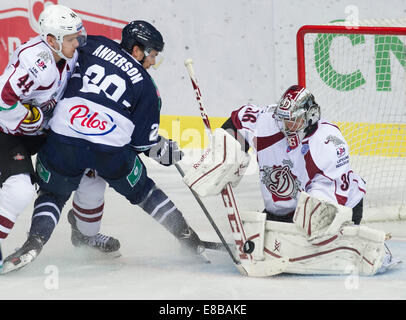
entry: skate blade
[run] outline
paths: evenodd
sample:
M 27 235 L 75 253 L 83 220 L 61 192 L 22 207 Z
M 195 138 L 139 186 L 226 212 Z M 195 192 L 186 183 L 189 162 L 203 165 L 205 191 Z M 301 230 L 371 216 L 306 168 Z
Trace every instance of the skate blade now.
M 118 258 L 122 256 L 121 252 L 118 250 L 114 252 L 109 252 L 105 253 L 106 257 L 107 255 L 108 257 L 113 259 Z
M 197 252 L 185 252 L 184 255 L 186 258 L 191 260 L 191 262 L 206 263 L 211 263 L 211 262 L 207 255 L 203 246 L 199 246 L 197 250 Z
M 211 263 L 210 259 L 208 257 L 206 252 L 205 251 L 204 247 L 201 248 L 203 249 L 200 249 L 199 255 L 205 264 L 206 263 Z
M 391 261 L 387 262 L 378 269 L 377 273 L 384 273 L 391 269 L 395 268 L 398 265 L 403 262 L 401 260 L 396 258 L 392 258 Z
M 30 254 L 26 254 L 18 258 L 14 258 L 9 260 L 6 260 L 3 262 L 3 266 L 0 274 L 6 274 L 11 272 L 16 271 L 22 268 L 30 263 L 37 257 Z
M 107 258 L 110 259 L 114 259 L 118 258 L 122 256 L 120 250 L 119 250 L 112 252 L 103 252 L 95 248 L 87 247 L 76 247 L 76 251 L 75 249 L 76 254 L 83 258 L 94 259 L 103 259 Z

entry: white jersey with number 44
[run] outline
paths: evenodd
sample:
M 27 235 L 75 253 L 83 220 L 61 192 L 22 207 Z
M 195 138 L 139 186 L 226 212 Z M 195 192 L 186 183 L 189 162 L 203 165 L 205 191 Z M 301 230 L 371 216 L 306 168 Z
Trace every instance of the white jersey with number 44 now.
M 17 48 L 13 54 L 4 72 L 0 77 L 0 131 L 10 134 L 21 134 L 18 130 L 19 125 L 27 115 L 28 111 L 21 103 L 25 103 L 36 106 L 44 105 L 52 100 L 56 102 L 61 98 L 74 67 L 77 59 L 77 52 L 75 52 L 74 57 L 68 61 L 63 60 L 56 64 L 52 51 L 41 38 L 42 37 L 38 36 L 31 39 Z M 45 115 L 44 126 L 47 121 L 47 115 Z M 35 134 L 40 134 L 43 132 L 39 131 Z
M 277 122 L 273 116 L 274 105 L 262 108 L 252 105 L 246 105 L 233 112 L 231 118 L 238 131 L 256 152 L 260 173 L 261 190 L 267 211 L 280 216 L 288 214 L 295 210 L 300 192 L 304 191 L 315 197 L 331 201 L 352 208 L 358 204 L 365 194 L 365 182 L 351 169 L 349 161 L 349 147 L 338 127 L 330 122 L 321 119 L 317 124 L 317 129 L 312 133 L 304 138 L 300 144 L 294 149 L 290 149 L 287 139 L 280 130 Z

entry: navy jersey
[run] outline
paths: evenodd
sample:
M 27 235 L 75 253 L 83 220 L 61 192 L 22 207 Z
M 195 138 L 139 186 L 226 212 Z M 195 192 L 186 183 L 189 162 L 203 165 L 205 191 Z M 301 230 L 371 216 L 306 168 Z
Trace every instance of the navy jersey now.
M 88 36 L 87 45 L 79 49 L 79 56 L 76 68 L 69 82 L 63 98 L 58 104 L 50 123 L 51 130 L 62 140 L 66 143 L 77 144 L 90 143 L 101 149 L 118 148 L 131 143 L 139 151 L 145 150 L 157 143 L 161 102 L 159 93 L 151 77 L 138 61 L 120 47 L 118 43 L 102 36 Z

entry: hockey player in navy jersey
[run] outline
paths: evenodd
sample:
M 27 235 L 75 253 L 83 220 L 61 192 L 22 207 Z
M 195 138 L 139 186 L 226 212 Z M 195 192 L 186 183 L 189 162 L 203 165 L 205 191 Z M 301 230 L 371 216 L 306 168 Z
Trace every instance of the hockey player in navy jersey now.
M 200 254 L 204 248 L 196 233 L 189 227 L 182 214 L 162 190 L 148 177 L 146 168 L 139 156 L 141 152 L 164 165 L 170 165 L 181 159 L 182 153 L 175 142 L 158 135 L 161 100 L 158 90 L 153 80 L 144 67 L 155 64 L 156 56 L 163 50 L 164 44 L 162 36 L 152 25 L 144 21 L 133 21 L 124 28 L 121 44 L 101 36 L 88 36 L 86 46 L 80 48 L 78 61 L 62 100 L 57 105 L 49 125 L 51 130 L 47 141 L 39 151 L 36 166 L 39 188 L 39 195 L 35 202 L 32 223 L 27 240 L 19 250 L 5 259 L 4 268 L 6 272 L 21 268 L 35 259 L 49 239 L 59 219 L 62 209 L 72 193 L 78 186 L 86 168 L 91 168 L 114 189 L 134 204 L 138 205 L 174 235 L 189 252 Z

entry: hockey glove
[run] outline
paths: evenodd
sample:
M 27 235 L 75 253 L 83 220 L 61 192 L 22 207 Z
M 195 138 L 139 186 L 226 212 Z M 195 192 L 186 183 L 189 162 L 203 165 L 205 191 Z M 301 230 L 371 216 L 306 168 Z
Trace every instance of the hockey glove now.
M 39 130 L 44 120 L 44 116 L 42 110 L 38 107 L 32 106 L 25 104 L 24 105 L 29 111 L 26 117 L 20 124 L 18 128 L 21 133 L 28 135 L 32 134 Z
M 167 139 L 162 136 L 159 136 L 157 144 L 155 145 L 147 151 L 145 153 L 148 157 L 152 158 L 156 161 L 162 165 L 167 166 L 173 165 L 175 163 L 181 160 L 184 154 L 179 148 L 177 142 L 170 139 Z
M 54 109 L 57 103 L 55 99 L 51 99 L 43 103 L 39 106 L 41 110 L 42 110 L 45 117 L 46 118 L 50 118 L 52 115 Z
M 217 128 L 211 135 L 210 143 L 207 149 L 205 149 L 200 159 L 187 170 L 183 179 L 184 182 L 202 197 L 212 195 L 216 195 L 220 193 L 229 182 L 234 187 L 238 185 L 248 167 L 250 160 L 250 156 L 242 150 L 239 142 L 231 135 L 221 128 Z

